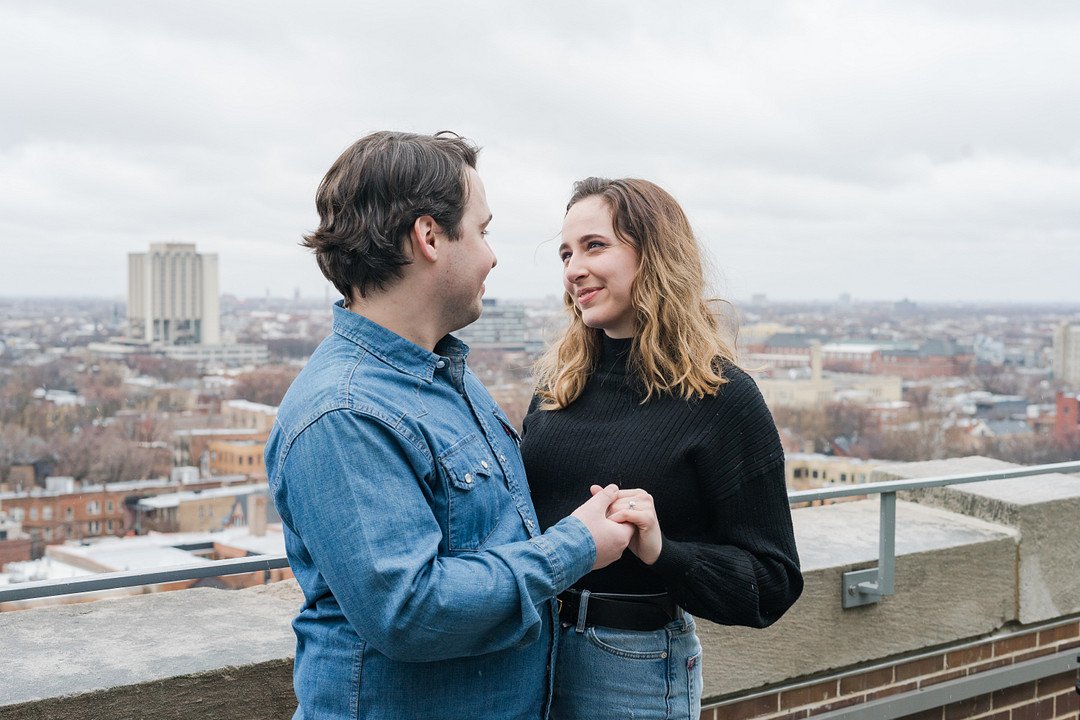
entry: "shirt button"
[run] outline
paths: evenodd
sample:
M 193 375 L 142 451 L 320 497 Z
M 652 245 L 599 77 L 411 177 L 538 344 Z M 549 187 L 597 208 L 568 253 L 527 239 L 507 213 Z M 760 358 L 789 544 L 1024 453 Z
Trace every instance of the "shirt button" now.
M 446 362 L 441 359 L 437 361 L 436 366 L 438 369 L 442 369 L 446 366 Z
M 481 460 L 481 465 L 484 469 L 488 469 L 489 467 L 489 463 L 485 460 Z
M 471 484 L 473 480 L 471 473 L 466 473 L 464 477 L 464 480 L 466 484 Z

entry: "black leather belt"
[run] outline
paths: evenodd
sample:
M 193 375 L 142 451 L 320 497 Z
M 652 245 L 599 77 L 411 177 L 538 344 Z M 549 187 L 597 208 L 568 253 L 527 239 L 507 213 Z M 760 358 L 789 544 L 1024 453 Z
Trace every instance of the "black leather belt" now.
M 585 624 L 628 630 L 650 631 L 662 628 L 670 622 L 681 617 L 681 611 L 668 593 L 645 595 L 602 593 L 591 593 L 588 597 Z M 559 616 L 562 623 L 577 625 L 582 594 L 580 590 L 569 589 L 558 596 Z

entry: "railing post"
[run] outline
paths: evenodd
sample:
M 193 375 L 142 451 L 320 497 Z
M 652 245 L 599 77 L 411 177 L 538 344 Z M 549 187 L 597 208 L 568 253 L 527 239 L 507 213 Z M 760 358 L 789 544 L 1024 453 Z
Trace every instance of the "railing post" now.
M 877 603 L 881 597 L 894 594 L 895 560 L 896 505 L 896 492 L 881 492 L 880 496 L 879 513 L 879 556 L 878 567 L 865 570 L 844 572 L 842 579 L 842 607 L 848 608 Z
M 881 494 L 880 500 L 879 551 L 879 566 L 878 595 L 882 596 L 894 594 L 895 563 L 896 559 L 895 548 L 896 524 L 896 492 L 887 492 Z

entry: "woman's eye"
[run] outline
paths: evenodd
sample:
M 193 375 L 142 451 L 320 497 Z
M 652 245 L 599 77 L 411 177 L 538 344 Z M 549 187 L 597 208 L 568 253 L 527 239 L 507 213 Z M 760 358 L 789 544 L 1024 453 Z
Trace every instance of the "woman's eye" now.
M 590 241 L 587 245 L 587 249 L 593 249 L 599 247 L 604 247 L 604 243 L 599 241 Z
M 564 263 L 568 261 L 571 255 L 569 252 L 563 252 L 559 254 L 560 261 L 564 262 Z

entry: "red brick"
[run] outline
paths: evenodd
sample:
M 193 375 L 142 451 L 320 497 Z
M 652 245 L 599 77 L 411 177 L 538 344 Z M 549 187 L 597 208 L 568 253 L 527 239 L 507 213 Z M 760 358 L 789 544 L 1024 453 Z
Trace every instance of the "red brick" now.
M 1011 711 L 1007 710 L 997 712 L 987 715 L 983 715 L 976 719 L 971 720 L 1010 720 Z
M 715 708 L 716 720 L 746 720 L 777 712 L 779 709 L 777 693 L 749 699 L 721 706 Z
M 768 716 L 767 720 L 802 720 L 809 716 L 810 710 L 806 709 L 801 709 L 773 716 Z
M 926 687 L 950 680 L 965 676 L 967 672 L 963 669 L 956 669 L 933 676 L 921 679 L 919 682 L 920 687 Z
M 1055 696 L 1055 713 L 1059 718 L 1070 713 L 1075 713 L 1080 712 L 1080 695 L 1074 690 Z
M 814 705 L 837 696 L 838 692 L 838 681 L 834 679 L 825 682 L 781 692 L 779 700 L 781 709 L 790 709 L 810 705 Z
M 946 661 L 946 667 L 951 669 L 953 668 L 964 667 L 992 657 L 993 651 L 993 645 L 988 643 L 946 653 L 945 657 Z
M 1069 649 L 1080 648 L 1080 639 L 1063 643 L 1057 644 L 1057 651 L 1063 651 Z
M 1011 657 L 1001 657 L 974 665 L 967 668 L 967 674 L 970 676 L 978 673 L 1012 664 L 1013 661 Z
M 702 710 L 698 720 L 716 720 L 716 715 L 714 709 L 710 707 Z
M 1013 709 L 1011 716 L 1012 720 L 1051 720 L 1054 716 L 1054 698 L 1048 698 L 1043 700 L 1030 703 Z
M 902 720 L 942 720 L 943 716 L 943 708 L 933 708 L 922 712 L 906 716 L 900 719 Z
M 894 668 L 892 666 L 873 671 L 840 678 L 840 696 L 876 688 L 893 683 Z
M 1038 637 L 1037 633 L 1032 633 L 1015 636 L 994 642 L 993 644 L 995 656 L 999 656 L 1006 655 L 1035 647 L 1037 645 Z
M 1001 689 L 993 693 L 993 708 L 998 709 L 1003 708 L 1018 704 L 1031 699 L 1035 697 L 1035 682 L 1032 681 L 1011 687 Z
M 1077 671 L 1071 671 L 1057 675 L 1040 679 L 1037 682 L 1037 688 L 1036 695 L 1040 697 L 1051 695 L 1056 693 L 1074 689 L 1077 679 Z
M 895 667 L 895 681 L 902 681 L 925 675 L 929 675 L 944 669 L 944 656 L 940 655 L 934 656 L 900 664 Z
M 991 710 L 991 699 L 989 694 L 983 694 L 961 701 L 944 706 L 944 720 L 966 720 Z
M 1038 649 L 1022 653 L 1014 656 L 1014 663 L 1018 663 L 1052 654 L 1056 651 L 1054 647 L 1043 647 Z
M 866 697 L 862 695 L 853 695 L 844 697 L 811 709 L 811 716 L 828 712 L 861 703 L 865 701 Z
M 1072 622 L 1047 630 L 1039 631 L 1039 645 L 1049 645 L 1060 641 L 1067 640 L 1080 636 L 1080 622 Z
M 890 696 L 915 690 L 918 686 L 918 682 L 912 681 L 911 682 L 890 686 L 868 693 L 867 698 L 868 701 Z

